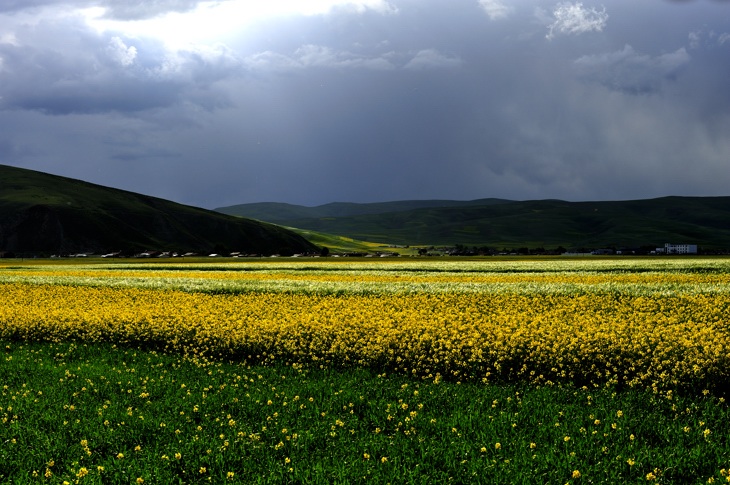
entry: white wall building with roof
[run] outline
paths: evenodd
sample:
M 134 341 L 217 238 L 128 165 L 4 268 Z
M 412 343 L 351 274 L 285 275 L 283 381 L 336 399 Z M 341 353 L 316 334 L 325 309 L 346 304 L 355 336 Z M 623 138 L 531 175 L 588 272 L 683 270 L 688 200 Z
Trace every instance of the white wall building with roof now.
M 656 251 L 657 253 L 672 254 L 697 254 L 698 252 L 696 244 L 676 244 L 666 243 L 663 248 L 657 248 Z

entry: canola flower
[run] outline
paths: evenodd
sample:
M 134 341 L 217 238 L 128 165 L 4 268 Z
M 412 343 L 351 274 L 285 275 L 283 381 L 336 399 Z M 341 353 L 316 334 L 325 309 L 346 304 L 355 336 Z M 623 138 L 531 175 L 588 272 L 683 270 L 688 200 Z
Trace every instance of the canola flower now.
M 619 385 L 662 390 L 685 386 L 707 389 L 729 383 L 730 335 L 727 324 L 730 308 L 730 266 L 723 260 L 661 260 L 632 267 L 624 261 L 567 262 L 562 261 L 510 263 L 473 262 L 391 263 L 264 263 L 221 265 L 101 265 L 0 268 L 0 338 L 36 340 L 73 340 L 145 345 L 177 352 L 263 362 L 284 362 L 321 366 L 365 366 L 399 371 L 425 377 L 464 380 L 520 380 L 540 384 L 570 382 L 582 385 Z

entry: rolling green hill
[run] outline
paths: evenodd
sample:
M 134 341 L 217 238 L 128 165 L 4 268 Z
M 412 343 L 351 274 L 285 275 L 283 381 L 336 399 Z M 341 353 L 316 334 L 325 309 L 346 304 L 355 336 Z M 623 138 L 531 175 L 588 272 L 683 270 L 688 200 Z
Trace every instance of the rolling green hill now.
M 229 216 L 220 213 L 126 191 L 101 186 L 77 180 L 24 169 L 0 165 L 0 251 L 10 252 L 60 254 L 83 252 L 108 252 L 117 251 L 134 252 L 142 250 L 213 252 L 236 251 L 261 254 L 313 252 L 319 249 L 297 234 L 276 225 Z
M 348 204 L 336 205 L 340 212 L 336 215 L 329 212 L 331 205 L 312 208 L 289 206 L 279 212 L 274 204 L 249 204 L 220 209 L 232 214 L 264 220 L 292 227 L 386 244 L 488 246 L 497 248 L 540 247 L 586 248 L 660 246 L 667 242 L 696 244 L 706 249 L 730 248 L 730 197 L 665 197 L 653 199 L 627 201 L 569 202 L 558 200 L 514 201 L 486 199 L 463 202 L 449 201 L 411 201 L 377 204 L 353 204 L 355 210 L 347 212 Z

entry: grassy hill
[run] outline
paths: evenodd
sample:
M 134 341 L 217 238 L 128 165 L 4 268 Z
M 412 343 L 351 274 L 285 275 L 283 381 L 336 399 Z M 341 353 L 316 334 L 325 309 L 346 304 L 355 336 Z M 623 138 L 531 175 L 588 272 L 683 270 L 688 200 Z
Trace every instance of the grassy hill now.
M 24 169 L 0 165 L 0 251 L 58 254 L 81 252 L 139 251 L 144 249 L 205 252 L 237 251 L 258 254 L 291 253 L 318 251 L 318 248 L 297 234 L 276 225 L 229 216 L 220 213 L 126 191 L 109 188 L 77 180 Z
M 514 201 L 487 199 L 461 202 L 453 201 L 410 201 L 376 204 L 334 204 L 339 211 L 336 215 L 331 212 L 332 204 L 312 208 L 289 206 L 279 211 L 276 204 L 247 204 L 220 209 L 232 214 L 264 220 L 292 227 L 386 244 L 488 246 L 497 248 L 538 247 L 553 247 L 578 248 L 661 246 L 666 242 L 696 244 L 708 249 L 730 248 L 730 197 L 666 197 L 654 199 L 626 201 L 570 202 L 558 200 Z
M 349 237 L 319 232 L 291 227 L 286 227 L 319 247 L 326 247 L 331 254 L 384 254 L 413 255 L 417 254 L 417 249 L 403 246 L 395 246 L 387 243 L 357 240 Z

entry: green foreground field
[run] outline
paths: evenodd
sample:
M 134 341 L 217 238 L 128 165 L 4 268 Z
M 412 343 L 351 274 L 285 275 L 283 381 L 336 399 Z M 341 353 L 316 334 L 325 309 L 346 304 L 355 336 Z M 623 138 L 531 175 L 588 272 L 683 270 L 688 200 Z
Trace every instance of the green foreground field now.
M 664 397 L 641 391 L 623 392 L 555 386 L 484 385 L 415 379 L 400 375 L 385 375 L 362 369 L 336 370 L 287 366 L 258 366 L 240 362 L 205 361 L 107 345 L 2 342 L 0 413 L 0 483 L 87 483 L 91 484 L 170 483 L 566 483 L 703 483 L 726 482 L 730 451 L 727 429 L 730 416 L 726 402 L 712 395 Z
M 0 484 L 259 483 L 699 483 L 730 482 L 730 411 L 726 398 L 730 300 L 730 260 L 690 259 L 648 259 L 329 262 L 313 260 L 143 264 L 132 263 L 6 262 L 0 268 Z

